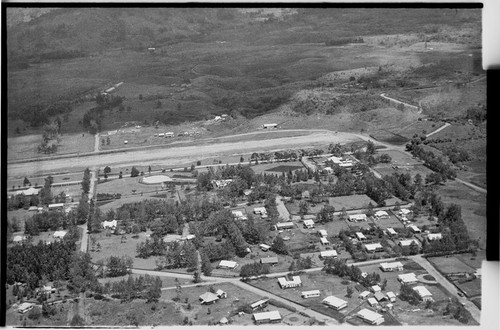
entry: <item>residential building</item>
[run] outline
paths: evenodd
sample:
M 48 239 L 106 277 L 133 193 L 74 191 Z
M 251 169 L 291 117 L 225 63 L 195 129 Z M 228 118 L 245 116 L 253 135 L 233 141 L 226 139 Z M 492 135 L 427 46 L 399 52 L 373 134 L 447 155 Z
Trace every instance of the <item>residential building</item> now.
M 13 237 L 13 242 L 15 243 L 19 243 L 26 240 L 26 236 L 22 235 L 17 235 Z
M 262 263 L 260 264 L 269 264 L 274 265 L 278 264 L 278 258 L 276 257 L 269 257 L 265 258 L 261 258 L 260 262 Z
M 271 311 L 267 312 L 255 313 L 253 315 L 255 323 L 257 324 L 268 323 L 273 323 L 280 322 L 281 320 L 281 316 L 279 312 L 280 311 Z
M 277 224 L 276 222 L 275 228 L 276 230 L 280 230 L 287 229 L 295 228 L 295 224 L 292 222 L 278 222 Z
M 320 240 L 321 244 L 324 245 L 330 245 L 330 243 L 326 237 L 321 237 Z
M 61 239 L 68 233 L 65 231 L 56 231 L 55 233 L 54 231 L 53 237 L 57 239 Z
M 410 214 L 412 212 L 408 209 L 402 209 L 399 211 L 399 215 L 402 216 L 406 216 Z
M 267 215 L 267 211 L 265 207 L 257 207 L 253 209 L 254 214 L 259 215 Z
M 371 297 L 367 299 L 368 303 L 371 307 L 374 307 L 378 306 L 378 303 L 376 299 L 372 297 Z
M 28 211 L 30 212 L 34 212 L 38 211 L 38 207 L 36 206 L 33 206 L 29 207 Z
M 267 123 L 269 124 L 264 124 L 263 127 L 265 129 L 270 129 L 277 128 L 278 124 L 274 123 Z
M 220 189 L 225 187 L 234 180 L 230 179 L 226 179 L 224 180 L 212 180 L 212 184 L 215 188 Z
M 417 276 L 413 273 L 408 273 L 406 274 L 402 274 L 398 275 L 398 280 L 403 284 L 412 284 L 417 282 L 419 280 L 415 277 Z
M 419 241 L 416 239 L 408 239 L 404 240 L 400 240 L 398 244 L 402 247 L 409 246 L 413 243 L 411 242 L 415 242 L 415 244 L 419 245 Z
M 259 247 L 262 251 L 266 252 L 267 251 L 271 248 L 271 246 L 264 244 L 260 244 Z
M 319 297 L 320 295 L 320 290 L 313 290 L 309 291 L 305 291 L 301 293 L 302 298 L 306 298 Z
M 17 311 L 22 314 L 24 314 L 33 309 L 34 308 L 34 304 L 25 302 L 23 303 L 22 303 L 18 306 Z
M 362 241 L 367 239 L 364 234 L 360 232 L 357 232 L 355 233 L 359 241 Z
M 227 297 L 227 293 L 224 291 L 220 289 L 219 288 L 216 292 L 217 297 L 220 299 L 228 298 Z
M 304 228 L 305 228 L 309 229 L 314 228 L 314 221 L 312 220 L 304 220 L 303 222 Z
M 365 308 L 365 309 L 360 310 L 356 315 L 364 321 L 369 324 L 374 325 L 379 325 L 384 322 L 384 320 L 383 316 L 375 312 Z
M 391 290 L 390 292 L 386 292 L 388 293 L 386 294 L 389 299 L 391 302 L 395 302 L 396 300 L 396 296 Z
M 362 292 L 361 292 L 358 297 L 361 299 L 367 299 L 367 298 L 371 293 L 372 292 L 366 290 Z
M 174 132 L 166 132 L 165 135 L 166 138 L 173 138 L 175 136 Z
M 217 295 L 211 292 L 206 292 L 199 297 L 199 299 L 201 302 L 201 304 L 212 304 L 216 302 L 219 298 Z
M 388 298 L 385 294 L 380 291 L 374 294 L 375 299 L 379 302 L 388 300 Z
M 431 233 L 427 235 L 427 239 L 430 241 L 443 239 L 442 238 L 442 234 L 440 233 Z
M 352 167 L 354 164 L 351 160 L 341 157 L 332 156 L 328 158 L 328 161 L 330 161 L 337 165 L 338 165 L 345 168 Z
M 385 262 L 386 263 L 380 263 L 380 267 L 384 272 L 393 271 L 402 271 L 403 269 L 404 268 L 402 263 L 400 262 L 393 262 L 389 263 Z
M 412 224 L 407 227 L 414 233 L 421 233 L 421 230 L 416 226 Z
M 374 215 L 375 219 L 379 220 L 377 219 L 389 218 L 389 214 L 387 212 L 383 210 L 378 210 L 380 211 L 376 211 Z
M 327 231 L 325 230 L 319 230 L 318 232 L 321 237 L 327 237 L 328 235 Z
M 365 248 L 366 251 L 368 252 L 372 252 L 372 253 L 376 252 L 380 252 L 384 250 L 381 244 L 379 243 L 373 243 L 369 244 L 364 244 Z
M 115 230 L 117 226 L 117 220 L 114 220 L 110 221 L 103 221 L 102 224 L 103 229 L 108 229 Z
M 433 301 L 432 295 L 429 291 L 425 286 L 417 286 L 413 287 L 413 290 L 417 292 L 420 297 L 423 301 Z
M 374 293 L 381 292 L 381 287 L 378 285 L 373 285 L 375 286 L 371 286 L 370 291 L 372 291 Z
M 286 277 L 282 277 L 278 278 L 278 282 L 281 288 L 283 289 L 297 287 L 301 286 L 302 284 L 300 277 L 301 276 L 292 276 L 292 280 L 290 280 L 287 278 Z
M 387 230 L 388 234 L 392 236 L 396 236 L 397 234 L 397 232 L 392 228 L 391 227 L 387 228 Z
M 329 257 L 334 257 L 335 259 L 338 255 L 336 251 L 337 250 L 324 250 L 326 251 L 321 251 L 320 254 L 319 258 L 321 259 Z
M 352 214 L 354 215 L 349 215 L 349 221 L 353 222 L 366 221 L 367 221 L 367 217 L 366 214 Z
M 264 298 L 264 299 L 259 300 L 251 304 L 250 305 L 250 306 L 252 309 L 254 311 L 258 309 L 265 308 L 268 304 L 269 300 L 268 298 Z
M 218 268 L 229 269 L 234 269 L 238 267 L 238 263 L 234 262 L 236 261 L 221 260 L 218 266 Z
M 229 322 L 229 320 L 225 317 L 223 317 L 219 322 L 219 324 L 224 325 L 228 324 Z
M 53 204 L 49 204 L 48 206 L 49 210 L 62 210 L 64 207 L 64 203 L 55 203 Z
M 322 300 L 323 305 L 324 304 L 327 305 L 332 308 L 338 311 L 346 307 L 347 307 L 347 302 L 341 299 L 334 296 L 329 296 Z
M 231 211 L 233 215 L 233 217 L 234 215 L 236 219 L 241 220 L 246 220 L 248 219 L 245 213 L 241 210 L 233 210 Z

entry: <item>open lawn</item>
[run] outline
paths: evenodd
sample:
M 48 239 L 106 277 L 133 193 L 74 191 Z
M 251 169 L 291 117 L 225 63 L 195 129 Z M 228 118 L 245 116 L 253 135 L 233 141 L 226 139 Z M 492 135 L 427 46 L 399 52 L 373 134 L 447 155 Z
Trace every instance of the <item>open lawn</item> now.
M 9 327 L 29 327 L 33 328 L 38 327 L 64 327 L 69 325 L 68 316 L 68 311 L 73 308 L 73 302 L 66 302 L 62 303 L 57 303 L 56 308 L 57 313 L 49 317 L 41 316 L 38 320 L 34 320 L 30 319 L 24 315 L 17 312 L 17 308 L 10 308 L 6 310 L 5 315 L 5 325 Z M 41 309 L 41 305 L 37 306 L 42 310 Z
M 435 257 L 427 258 L 440 272 L 444 274 L 461 272 L 474 273 L 475 269 L 469 266 L 463 262 L 459 259 L 452 255 L 452 256 Z
M 337 216 L 336 216 L 334 220 L 334 221 L 323 224 L 316 224 L 316 228 L 317 230 L 324 229 L 326 230 L 329 236 L 337 236 L 340 231 L 342 230 L 346 230 L 350 229 L 346 221 L 339 220 Z
M 291 215 L 298 215 L 300 210 L 300 205 L 301 201 L 295 200 L 292 202 L 286 202 L 285 205 Z M 324 207 L 324 203 L 315 204 L 315 205 L 308 203 L 308 210 L 307 215 L 315 215 L 320 212 L 320 210 Z
M 376 225 L 382 229 L 391 228 L 404 228 L 404 226 L 400 220 L 394 215 L 389 212 L 389 217 L 387 218 L 381 218 L 377 220 L 372 220 Z
M 251 167 L 256 174 L 260 174 L 265 172 L 273 174 L 279 174 L 283 173 L 288 174 L 288 171 L 291 170 L 293 171 L 304 168 L 302 163 L 299 161 L 292 161 L 288 162 L 276 162 L 264 164 L 260 163 L 257 165 L 252 165 Z
M 455 284 L 467 297 L 472 297 L 479 296 L 482 294 L 481 289 L 482 283 L 481 279 L 478 278 L 474 279 L 474 280 L 462 283 L 456 281 Z
M 130 276 L 134 279 L 145 275 L 131 274 L 130 275 L 126 275 L 118 277 L 113 277 L 99 278 L 99 283 L 104 284 L 108 282 L 117 282 L 123 280 L 127 280 Z M 164 276 L 160 277 L 160 278 L 162 282 L 162 288 L 167 288 L 176 287 L 177 284 L 174 277 L 162 277 Z M 182 278 L 178 278 L 179 283 L 182 285 L 188 284 L 192 284 L 194 283 L 190 280 Z
M 90 234 L 89 243 L 89 252 L 93 261 L 104 260 L 112 256 L 129 256 L 133 258 L 133 268 L 150 269 L 156 269 L 156 265 L 155 261 L 160 257 L 150 257 L 146 259 L 136 257 L 136 250 L 137 244 L 146 240 L 146 233 L 143 232 L 139 233 L 139 238 L 135 239 L 130 237 L 132 235 L 126 235 L 127 237 L 126 242 L 121 243 L 121 235 L 112 235 L 106 238 L 106 234 L 104 231 L 96 234 Z M 92 251 L 92 237 L 95 237 L 96 241 L 96 246 L 98 242 L 101 247 L 100 252 Z
M 475 269 L 478 269 L 482 267 L 482 262 L 486 260 L 486 252 L 485 250 L 481 250 L 477 252 L 475 256 L 470 253 L 458 254 L 457 254 L 453 256 L 469 266 Z
M 347 196 L 331 197 L 329 199 L 329 205 L 334 207 L 336 211 L 341 211 L 343 207 L 347 210 L 362 209 L 367 208 L 370 202 L 375 206 L 378 204 L 366 195 L 351 195 Z
M 416 134 L 419 136 L 423 134 L 428 134 L 442 126 L 444 123 L 440 121 L 439 122 L 435 122 L 431 120 L 418 120 L 404 127 L 397 129 L 393 130 L 393 132 L 401 135 L 409 139 L 411 139 Z M 387 95 L 390 96 L 390 94 Z

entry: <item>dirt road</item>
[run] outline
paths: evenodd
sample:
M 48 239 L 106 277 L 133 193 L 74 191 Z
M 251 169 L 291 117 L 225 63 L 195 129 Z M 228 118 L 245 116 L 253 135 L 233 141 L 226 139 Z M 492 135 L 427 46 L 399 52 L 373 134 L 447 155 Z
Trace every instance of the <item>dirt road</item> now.
M 217 143 L 200 146 L 168 147 L 154 150 L 141 150 L 127 151 L 119 153 L 86 155 L 85 157 L 79 157 L 65 158 L 24 163 L 8 164 L 8 173 L 9 177 L 42 173 L 51 173 L 64 170 L 76 171 L 80 169 L 104 166 L 134 166 L 162 165 L 166 164 L 173 165 L 183 165 L 204 158 L 225 155 L 258 152 L 274 151 L 299 147 L 303 148 L 332 143 L 344 143 L 358 140 L 358 135 L 347 133 L 336 133 L 328 131 L 321 131 L 305 136 L 289 137 L 270 139 L 265 139 L 256 141 L 248 140 L 249 141 Z
M 426 137 L 429 137 L 435 134 L 449 126 L 451 126 L 451 124 L 447 123 L 445 123 L 445 124 L 432 132 L 426 135 Z

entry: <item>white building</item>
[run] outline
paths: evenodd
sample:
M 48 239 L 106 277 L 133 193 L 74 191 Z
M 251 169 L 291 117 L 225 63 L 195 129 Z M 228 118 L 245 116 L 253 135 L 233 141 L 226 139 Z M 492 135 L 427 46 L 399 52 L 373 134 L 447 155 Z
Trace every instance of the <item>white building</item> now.
M 267 123 L 269 124 L 264 124 L 263 127 L 264 129 L 268 129 L 277 128 L 278 124 L 274 123 Z
M 409 239 L 405 240 L 401 240 L 400 239 L 399 244 L 401 247 L 410 246 L 412 243 L 413 242 L 418 245 L 419 245 L 419 243 L 417 239 Z
M 353 222 L 366 221 L 367 221 L 367 217 L 366 214 L 356 214 L 352 215 L 349 215 L 349 221 Z
M 282 289 L 289 288 L 298 287 L 302 285 L 302 283 L 300 277 L 301 276 L 292 276 L 292 280 L 287 279 L 286 277 L 282 277 L 278 278 L 278 282 L 280 286 Z
M 271 246 L 264 244 L 260 244 L 259 247 L 262 251 L 266 252 L 267 251 L 271 248 Z
M 355 233 L 359 241 L 365 240 L 367 239 L 364 234 L 360 232 L 357 232 Z
M 421 230 L 416 226 L 412 224 L 407 227 L 414 233 L 421 233 Z
M 304 227 L 308 229 L 314 228 L 314 221 L 312 220 L 304 220 L 303 223 Z
M 402 271 L 403 269 L 403 264 L 400 262 L 393 262 L 389 263 L 385 262 L 387 263 L 380 263 L 380 267 L 384 272 L 393 271 Z
M 406 216 L 410 214 L 412 212 L 408 209 L 402 209 L 399 211 L 399 215 L 402 216 Z
M 103 221 L 102 224 L 103 229 L 108 229 L 115 230 L 117 226 L 117 220 L 114 220 L 110 221 Z
M 257 207 L 253 209 L 254 214 L 259 215 L 267 215 L 267 211 L 265 207 Z
M 19 243 L 27 239 L 26 238 L 24 235 L 17 235 L 13 237 L 13 242 L 15 243 Z
M 389 235 L 393 236 L 397 235 L 397 233 L 393 228 L 389 227 L 388 229 L 387 227 L 387 233 L 388 231 Z
M 371 297 L 367 299 L 368 303 L 371 307 L 374 307 L 378 305 L 378 303 L 376 299 L 372 297 Z
M 244 211 L 238 210 L 231 210 L 232 214 L 237 218 L 235 219 L 242 220 L 246 220 L 248 219 L 246 215 L 242 212 Z
M 391 291 L 389 292 L 387 292 L 387 296 L 391 302 L 395 302 L 396 300 L 396 295 Z
M 175 136 L 174 132 L 167 132 L 164 134 L 166 138 L 171 138 Z
M 306 298 L 319 297 L 320 295 L 320 290 L 313 290 L 309 291 L 305 291 L 301 293 L 302 298 Z
M 277 224 L 276 222 L 275 229 L 277 230 L 290 229 L 295 227 L 294 223 L 292 222 L 278 222 Z
M 57 239 L 61 239 L 68 233 L 65 231 L 56 231 L 55 233 L 54 231 L 53 237 Z
M 371 286 L 370 290 L 374 293 L 380 292 L 381 291 L 381 287 L 378 285 L 375 285 Z
M 371 292 L 366 290 L 362 292 L 361 292 L 358 297 L 361 299 L 366 299 L 371 293 Z
M 321 237 L 327 237 L 328 235 L 327 231 L 322 229 L 323 230 L 319 230 L 318 232 Z
M 417 292 L 420 297 L 423 301 L 433 301 L 432 295 L 425 286 L 416 286 L 412 288 L 414 289 L 413 290 Z
M 218 266 L 218 268 L 229 269 L 234 269 L 238 267 L 238 263 L 234 262 L 236 261 L 221 260 Z
M 376 212 L 375 213 L 374 215 L 376 219 L 389 218 L 389 214 L 385 211 L 384 210 L 380 210 Z
M 321 251 L 320 254 L 320 259 L 321 259 L 329 257 L 337 257 L 338 254 L 337 254 L 336 250 L 328 250 L 324 251 Z
M 427 239 L 430 241 L 443 239 L 442 238 L 442 234 L 440 233 L 431 233 L 427 235 Z
M 266 298 L 257 301 L 251 304 L 250 303 L 250 307 L 253 309 L 251 310 L 255 310 L 266 307 L 268 304 L 269 300 L 270 299 Z
M 321 237 L 320 240 L 321 244 L 324 245 L 330 245 L 330 243 L 326 237 Z
M 276 322 L 280 322 L 281 320 L 281 316 L 279 312 L 280 311 L 268 311 L 270 312 L 255 313 L 253 314 L 254 320 L 257 324 L 266 323 Z
M 403 284 L 410 284 L 415 283 L 419 280 L 415 277 L 417 276 L 413 273 L 408 273 L 406 274 L 402 274 L 398 275 L 398 280 Z
M 341 157 L 332 156 L 328 158 L 328 160 L 341 167 L 351 167 L 354 165 L 352 161 Z
M 29 311 L 34 308 L 34 304 L 25 302 L 18 306 L 17 311 L 22 314 L 24 314 L 28 312 Z
M 364 321 L 369 324 L 374 325 L 379 325 L 384 322 L 384 320 L 383 316 L 377 313 L 365 308 L 365 309 L 360 310 L 356 315 Z
M 366 252 L 376 252 L 383 251 L 383 248 L 381 244 L 379 243 L 374 243 L 370 244 L 364 244 Z
M 327 305 L 332 308 L 338 311 L 346 307 L 347 307 L 347 302 L 341 299 L 334 296 L 329 296 L 322 300 L 323 305 L 324 304 Z

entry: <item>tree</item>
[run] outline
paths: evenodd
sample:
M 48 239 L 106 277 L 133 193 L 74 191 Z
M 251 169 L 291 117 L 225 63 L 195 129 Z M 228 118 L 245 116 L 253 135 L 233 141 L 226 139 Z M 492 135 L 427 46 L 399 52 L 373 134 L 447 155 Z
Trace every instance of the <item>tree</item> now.
M 300 215 L 304 215 L 308 213 L 309 211 L 309 206 L 307 202 L 308 201 L 301 201 L 299 204 L 299 213 Z
M 367 143 L 366 149 L 366 153 L 369 155 L 373 155 L 374 154 L 376 149 L 375 150 L 375 146 L 374 144 L 370 139 Z
M 31 185 L 30 184 L 30 182 L 27 177 L 24 177 L 23 186 Z
M 379 161 L 382 163 L 389 163 L 393 160 L 392 159 L 388 154 L 381 154 L 379 158 Z
M 107 174 L 111 173 L 111 168 L 108 166 L 107 165 L 104 169 L 104 173 Z
M 353 291 L 352 287 L 349 286 L 346 288 L 347 294 L 346 296 L 349 298 L 351 298 L 353 293 Z
M 201 261 L 201 270 L 204 276 L 211 276 L 212 272 L 212 266 L 209 259 L 205 253 L 201 253 L 200 251 Z
M 375 214 L 374 209 L 374 205 L 370 202 L 369 201 L 368 208 L 366 215 L 370 217 L 373 217 Z
M 182 293 L 182 288 L 180 284 L 180 282 L 178 278 L 175 278 L 176 290 L 176 296 L 177 300 L 180 300 L 180 297 Z
M 201 273 L 197 270 L 195 270 L 193 276 L 193 282 L 196 283 L 200 283 L 202 281 L 201 278 Z
M 131 172 L 131 177 L 137 177 L 139 174 L 140 173 L 139 170 L 138 170 L 134 167 L 132 167 Z
M 119 174 L 119 179 L 122 179 L 122 171 L 120 171 Z
M 288 253 L 288 249 L 283 239 L 279 234 L 278 236 L 276 236 L 272 243 L 271 250 L 279 254 L 287 255 Z
M 347 212 L 345 207 L 344 206 L 341 210 L 340 217 L 340 219 L 344 221 L 347 220 L 348 216 Z

